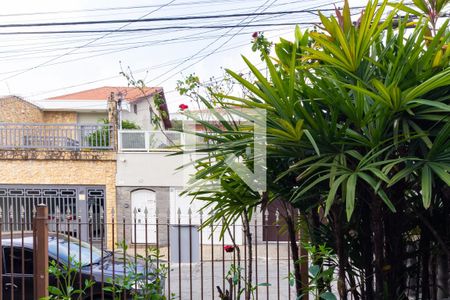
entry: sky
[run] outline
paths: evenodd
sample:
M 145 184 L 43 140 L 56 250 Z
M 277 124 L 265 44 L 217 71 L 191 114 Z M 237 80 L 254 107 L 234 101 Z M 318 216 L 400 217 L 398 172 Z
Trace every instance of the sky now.
M 93 0 L 64 1 L 46 0 L 32 1 L 16 0 L 3 3 L 0 16 L 0 95 L 17 95 L 32 101 L 103 86 L 126 86 L 129 82 L 120 74 L 121 70 L 131 71 L 136 79 L 141 79 L 149 86 L 163 86 L 171 112 L 176 112 L 178 105 L 187 101 L 175 91 L 176 82 L 193 72 L 205 82 L 212 77 L 222 77 L 224 67 L 241 72 L 246 70 L 241 55 L 246 56 L 256 64 L 260 63 L 259 56 L 251 51 L 252 32 L 263 31 L 270 40 L 276 41 L 281 37 L 292 39 L 294 25 L 272 26 L 266 24 L 318 22 L 318 16 L 313 12 L 317 9 L 328 9 L 341 5 L 343 1 L 317 0 L 176 0 L 134 1 L 114 0 Z M 207 16 L 255 13 L 284 12 L 284 14 L 202 19 L 131 23 L 133 22 L 67 26 L 1 27 L 3 25 L 18 24 L 141 19 L 172 17 Z M 161 30 L 153 29 L 174 26 L 215 26 L 214 28 L 188 29 L 172 28 Z M 17 34 L 31 31 L 66 31 L 65 33 L 40 34 Z M 350 6 L 360 6 L 366 3 L 362 0 L 352 0 Z M 87 31 L 109 30 L 109 32 L 71 33 L 67 31 Z M 312 10 L 306 13 L 287 13 L 285 12 Z M 144 28 L 148 31 L 122 31 Z M 241 28 L 216 28 L 237 25 Z M 304 24 L 301 28 L 311 26 Z

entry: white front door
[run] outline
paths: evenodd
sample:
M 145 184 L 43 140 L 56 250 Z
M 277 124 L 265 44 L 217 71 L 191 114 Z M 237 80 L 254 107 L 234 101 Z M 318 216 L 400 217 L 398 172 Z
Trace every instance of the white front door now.
M 156 243 L 156 196 L 154 191 L 146 190 L 138 190 L 132 192 L 131 196 L 132 222 L 132 243 Z M 146 222 L 146 209 L 147 211 L 147 225 Z M 146 234 L 146 228 L 147 230 L 147 237 Z

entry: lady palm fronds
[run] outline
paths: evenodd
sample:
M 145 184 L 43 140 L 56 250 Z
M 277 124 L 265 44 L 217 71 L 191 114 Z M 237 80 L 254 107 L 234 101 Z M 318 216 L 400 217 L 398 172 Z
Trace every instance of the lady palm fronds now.
M 317 32 L 301 32 L 297 27 L 293 43 L 283 39 L 275 46 L 276 58 L 264 55 L 269 78 L 260 72 L 250 61 L 244 58 L 255 79 L 251 81 L 229 70 L 229 74 L 249 92 L 246 96 L 216 95 L 222 107 L 262 108 L 267 110 L 268 199 L 281 199 L 300 209 L 307 219 L 315 219 L 322 209 L 333 237 L 320 237 L 333 246 L 339 258 L 339 293 L 343 300 L 351 290 L 356 299 L 398 299 L 411 292 L 408 279 L 421 277 L 421 289 L 416 298 L 427 299 L 431 298 L 429 283 L 443 277 L 435 297 L 449 296 L 448 274 L 436 273 L 432 281 L 427 271 L 431 252 L 442 261 L 449 260 L 447 247 L 450 243 L 450 62 L 450 34 L 447 20 L 438 28 L 436 18 L 449 1 L 414 0 L 415 8 L 399 4 L 391 4 L 394 9 L 386 15 L 384 10 L 388 4 L 369 1 L 358 22 L 351 21 L 348 3 L 336 17 L 321 16 L 322 30 Z M 229 181 L 235 174 L 218 158 L 233 152 L 251 168 L 254 162 L 245 153 L 254 145 L 241 124 L 227 122 L 213 128 L 214 135 L 203 135 L 213 146 L 202 151 L 209 155 L 196 163 L 202 166 L 199 181 L 227 174 Z M 252 210 L 263 202 L 260 194 L 246 191 L 252 201 L 240 204 Z M 393 19 L 400 9 L 419 16 L 412 29 L 409 18 Z M 233 195 L 231 188 L 241 187 L 234 179 L 232 186 L 227 180 L 218 192 Z M 413 274 L 406 273 L 406 258 L 412 255 L 411 261 L 422 263 L 414 266 Z M 316 232 L 317 222 L 310 222 L 311 233 Z M 223 214 L 235 215 L 230 205 Z M 202 198 L 211 203 L 218 199 L 210 196 Z M 221 203 L 234 201 L 221 197 Z M 418 253 L 409 251 L 418 246 Z

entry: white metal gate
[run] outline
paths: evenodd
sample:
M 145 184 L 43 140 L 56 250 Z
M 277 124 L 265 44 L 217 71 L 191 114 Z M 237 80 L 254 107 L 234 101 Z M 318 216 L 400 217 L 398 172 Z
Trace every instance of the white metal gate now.
M 132 221 L 133 224 L 132 229 L 132 242 L 137 244 L 142 243 L 156 243 L 156 226 L 155 222 L 156 218 L 156 195 L 154 191 L 142 189 L 131 192 L 131 197 Z M 147 218 L 147 225 L 146 222 L 146 216 Z

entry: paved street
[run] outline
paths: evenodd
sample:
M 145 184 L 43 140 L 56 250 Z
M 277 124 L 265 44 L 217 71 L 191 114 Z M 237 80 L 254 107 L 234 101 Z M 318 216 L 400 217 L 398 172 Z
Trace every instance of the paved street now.
M 223 268 L 222 262 L 217 261 L 213 264 L 210 262 L 198 263 L 192 264 L 192 276 L 190 276 L 190 268 L 189 264 L 181 264 L 181 286 L 179 286 L 179 264 L 174 264 L 171 266 L 170 279 L 170 292 L 178 296 L 174 299 L 191 299 L 191 294 L 193 299 L 218 299 L 218 295 L 216 285 L 223 286 L 223 274 L 228 272 L 230 265 L 229 261 L 225 264 L 225 268 Z M 271 286 L 260 286 L 257 290 L 257 298 L 255 292 L 255 299 L 291 299 L 295 299 L 295 293 L 293 289 L 289 287 L 287 278 L 288 276 L 288 266 L 286 261 L 280 261 L 278 271 L 276 260 L 269 259 L 267 265 L 264 257 L 258 257 L 258 283 L 269 283 Z M 169 286 L 169 282 L 166 283 L 166 292 L 168 292 Z M 256 283 L 256 276 L 253 276 L 254 286 Z M 268 267 L 268 271 L 266 274 L 266 264 Z M 203 280 L 201 280 L 202 276 L 203 269 Z M 192 285 L 192 295 L 191 292 L 191 283 Z

